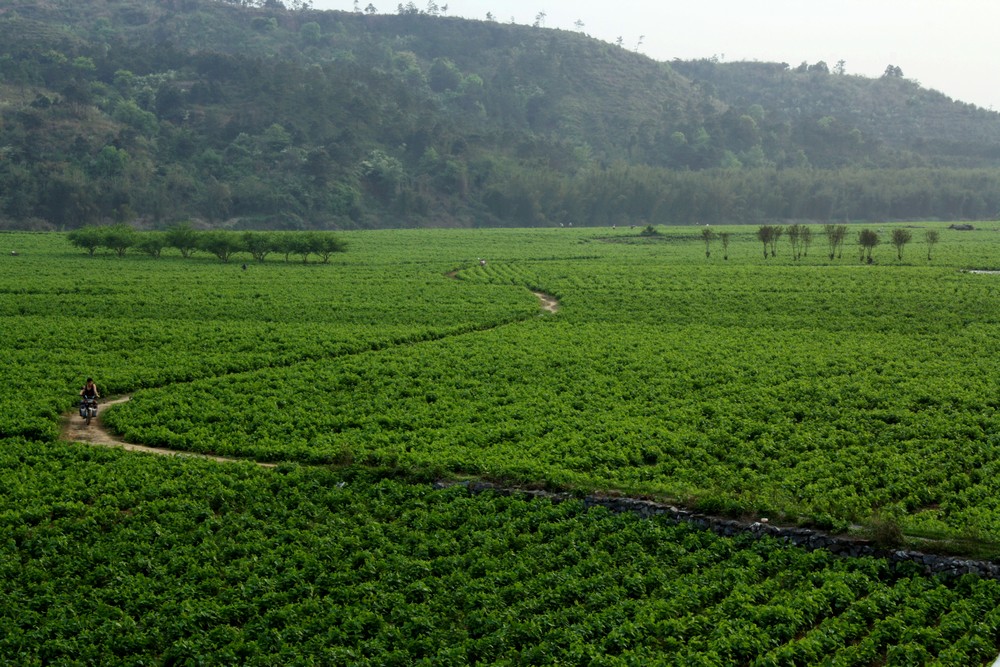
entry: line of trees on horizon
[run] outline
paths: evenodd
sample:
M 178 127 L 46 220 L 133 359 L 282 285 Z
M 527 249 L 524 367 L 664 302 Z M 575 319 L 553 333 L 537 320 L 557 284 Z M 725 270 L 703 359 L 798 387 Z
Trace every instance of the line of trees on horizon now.
M 779 225 L 762 225 L 757 228 L 756 237 L 763 245 L 763 254 L 765 259 L 776 256 L 776 248 L 778 241 L 783 235 L 787 237 L 792 250 L 793 257 L 797 260 L 807 255 L 813 239 L 812 226 L 796 223 L 786 227 Z M 842 258 L 844 245 L 848 234 L 848 226 L 843 224 L 825 224 L 822 229 L 827 242 L 829 260 Z M 867 228 L 861 228 L 857 235 L 857 244 L 860 249 L 860 260 L 869 263 L 873 263 L 873 249 L 882 243 L 882 238 L 877 231 Z M 902 259 L 905 246 L 912 241 L 913 237 L 911 230 L 901 227 L 891 229 L 888 242 L 895 248 L 898 261 Z M 927 248 L 927 259 L 931 261 L 933 248 L 940 240 L 939 231 L 932 229 L 926 229 L 924 235 L 924 241 Z M 712 239 L 710 228 L 706 227 L 702 234 L 706 244 L 706 256 L 709 256 L 708 245 Z
M 777 225 L 759 225 L 755 234 L 757 240 L 762 243 L 764 259 L 776 257 L 778 241 L 783 237 L 787 237 L 794 260 L 807 256 L 814 238 L 813 225 L 796 223 L 787 226 Z M 844 224 L 824 224 L 822 230 L 827 242 L 829 260 L 842 259 L 844 246 L 848 233 L 848 226 Z M 860 250 L 860 262 L 873 263 L 873 249 L 882 243 L 882 238 L 877 231 L 862 227 L 857 233 L 857 244 Z M 708 224 L 701 229 L 701 238 L 705 245 L 705 256 L 710 259 L 712 243 L 718 240 L 722 243 L 725 261 L 729 259 L 728 254 L 731 232 L 717 232 Z M 913 232 L 903 227 L 895 227 L 890 231 L 889 242 L 895 249 L 898 261 L 902 261 L 905 247 L 913 240 Z M 926 229 L 924 235 L 924 240 L 927 250 L 927 260 L 931 260 L 933 248 L 940 240 L 939 231 L 932 229 Z M 651 224 L 640 235 L 651 236 L 659 234 Z
M 311 255 L 316 255 L 322 263 L 328 263 L 332 254 L 346 251 L 346 243 L 332 232 L 276 232 L 212 230 L 198 231 L 189 223 L 179 223 L 163 231 L 140 232 L 126 224 L 99 226 L 88 225 L 69 232 L 66 237 L 73 246 L 84 250 L 92 257 L 101 247 L 121 258 L 132 249 L 158 259 L 165 248 L 174 248 L 186 259 L 200 251 L 213 255 L 223 262 L 228 262 L 239 253 L 248 254 L 254 261 L 262 262 L 271 254 L 282 254 L 286 263 L 293 254 L 307 263 Z

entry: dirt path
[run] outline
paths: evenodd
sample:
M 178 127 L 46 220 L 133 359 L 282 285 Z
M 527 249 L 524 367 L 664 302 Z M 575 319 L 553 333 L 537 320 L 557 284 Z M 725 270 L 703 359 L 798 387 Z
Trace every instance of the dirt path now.
M 543 309 L 549 312 L 553 313 L 557 312 L 559 308 L 559 301 L 554 297 L 541 292 L 532 292 L 539 300 Z
M 202 454 L 165 448 L 152 447 L 129 443 L 112 433 L 104 426 L 101 413 L 87 425 L 77 410 L 67 415 L 61 437 L 62 441 L 83 443 L 96 446 L 119 447 L 129 451 L 148 453 L 165 456 L 183 456 L 206 459 L 221 462 L 247 461 L 242 459 Z M 552 313 L 558 312 L 559 303 L 556 298 L 541 292 L 532 292 L 539 299 L 542 310 Z M 114 405 L 125 403 L 131 399 L 130 394 L 100 402 L 100 412 Z M 253 462 L 262 467 L 273 468 L 277 464 L 258 462 Z
M 165 456 L 181 456 L 211 460 L 219 462 L 235 462 L 248 460 L 226 457 L 202 454 L 191 452 L 139 445 L 126 442 L 111 432 L 104 426 L 101 414 L 88 426 L 77 410 L 67 416 L 67 420 L 62 433 L 62 440 L 70 442 L 78 442 L 96 446 L 113 447 L 119 447 L 129 451 L 148 453 Z M 129 401 L 131 396 L 127 395 L 99 403 L 101 413 L 111 406 Z M 277 467 L 272 463 L 253 462 L 259 466 L 269 468 Z
M 543 292 L 533 291 L 532 293 L 539 299 L 542 309 L 548 312 L 554 313 L 559 310 L 559 301 L 554 297 Z M 455 270 L 445 274 L 447 278 L 456 279 L 459 272 L 459 270 Z

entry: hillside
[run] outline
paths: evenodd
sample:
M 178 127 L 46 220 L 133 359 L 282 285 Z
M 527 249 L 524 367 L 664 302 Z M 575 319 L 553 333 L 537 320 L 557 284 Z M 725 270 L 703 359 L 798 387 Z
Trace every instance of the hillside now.
M 767 111 L 763 126 L 772 129 L 785 125 L 796 129 L 799 142 L 824 144 L 820 129 L 829 133 L 858 131 L 865 142 L 881 144 L 897 154 L 899 161 L 884 166 L 897 166 L 908 160 L 927 165 L 995 166 L 1000 158 L 1000 124 L 997 113 L 952 99 L 938 92 L 924 89 L 895 71 L 874 79 L 860 76 L 832 73 L 824 63 L 791 67 L 786 64 L 750 62 L 720 63 L 702 60 L 673 63 L 675 68 L 696 84 L 734 108 L 745 109 L 758 105 Z M 805 136 L 811 124 L 816 137 Z
M 873 79 L 768 63 L 660 62 L 574 32 L 429 15 L 411 8 L 390 16 L 282 7 L 277 1 L 251 8 L 217 0 L 39 0 L 3 3 L 0 15 L 0 224 L 10 227 L 70 228 L 89 223 L 124 221 L 153 227 L 188 218 L 213 226 L 308 228 L 401 226 L 741 222 L 781 219 L 975 219 L 1000 212 L 1000 115 L 954 101 L 898 76 Z

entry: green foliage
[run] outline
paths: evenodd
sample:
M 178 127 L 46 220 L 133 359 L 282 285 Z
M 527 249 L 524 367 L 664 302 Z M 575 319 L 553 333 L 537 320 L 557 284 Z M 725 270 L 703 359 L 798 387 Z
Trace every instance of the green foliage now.
M 101 228 L 102 236 L 102 245 L 113 251 L 117 256 L 122 257 L 126 254 L 127 250 L 135 246 L 138 239 L 136 232 L 132 227 L 124 224 L 119 224 L 108 227 Z
M 86 250 L 89 255 L 93 256 L 95 252 L 103 243 L 103 234 L 99 228 L 92 226 L 85 226 L 67 233 L 67 237 L 69 241 L 73 246 Z
M 998 583 L 967 578 L 949 584 L 871 559 L 839 560 L 823 552 L 808 553 L 771 540 L 725 539 L 695 528 L 564 502 L 470 493 L 461 487 L 435 489 L 351 470 L 338 473 L 290 466 L 276 470 L 5 440 L 0 442 L 0 473 L 8 506 L 0 516 L 3 604 L 0 608 L 0 660 L 21 664 L 85 662 L 108 664 L 146 662 L 383 664 L 424 662 L 437 664 L 616 663 L 627 656 L 645 664 L 778 664 L 832 660 L 850 664 L 938 658 L 946 664 L 983 664 L 994 656 L 1000 594 Z
M 279 245 L 273 235 L 265 233 L 247 231 L 243 233 L 241 240 L 243 248 L 258 262 L 263 262 L 266 258 L 268 254 L 279 250 Z
M 902 260 L 904 247 L 912 240 L 912 233 L 910 230 L 899 227 L 895 227 L 892 231 L 890 240 L 892 244 L 897 250 L 897 259 Z
M 231 256 L 236 253 L 246 249 L 240 236 L 234 232 L 215 230 L 200 234 L 198 240 L 198 248 L 218 257 L 223 262 L 228 262 Z
M 184 258 L 189 257 L 198 247 L 199 236 L 190 223 L 179 223 L 172 226 L 167 230 L 165 238 L 167 243 L 178 250 Z
M 101 375 L 115 370 L 113 349 L 131 350 L 118 386 L 158 387 L 176 377 L 194 380 L 181 395 L 168 387 L 140 391 L 129 404 L 109 410 L 104 417 L 130 439 L 208 452 L 308 462 L 350 459 L 360 463 L 485 474 L 531 482 L 660 493 L 684 502 L 711 503 L 727 512 L 768 512 L 839 527 L 865 521 L 875 510 L 900 519 L 906 533 L 975 534 L 990 542 L 1000 535 L 992 478 L 979 472 L 994 456 L 989 330 L 993 279 L 957 273 L 960 267 L 990 265 L 993 252 L 988 232 L 960 232 L 927 225 L 946 241 L 934 267 L 891 264 L 859 269 L 810 254 L 796 258 L 783 247 L 763 265 L 754 232 L 730 227 L 729 261 L 704 262 L 699 228 L 661 228 L 658 243 L 641 243 L 634 231 L 564 229 L 463 234 L 341 234 L 352 246 L 339 262 L 302 271 L 272 260 L 221 284 L 209 275 L 214 262 L 149 262 L 141 258 L 116 262 L 127 286 L 131 272 L 142 273 L 145 292 L 77 304 L 71 292 L 58 297 L 57 309 L 69 315 L 85 304 L 88 322 L 101 313 L 124 313 L 176 342 L 147 351 L 102 335 L 109 358 Z M 556 318 L 533 318 L 537 305 L 525 286 L 559 296 L 565 306 Z M 9 311 L 22 318 L 43 315 L 48 305 L 11 294 Z M 51 372 L 31 363 L 33 392 L 48 391 Z M 104 326 L 134 341 L 146 328 Z M 312 234 L 274 234 L 275 238 L 306 242 Z M 23 325 L 15 317 L 9 329 L 15 342 Z M 488 266 L 477 266 L 484 248 L 490 248 Z M 137 363 L 146 354 L 164 368 Z M 495 325 L 525 317 L 517 328 Z M 454 281 L 440 278 L 464 265 Z M 330 335 L 310 328 L 325 321 Z M 481 332 L 455 339 L 446 332 Z M 324 289 L 302 289 L 315 278 Z M 91 374 L 82 360 L 75 374 Z M 177 325 L 159 320 L 168 311 Z M 57 282 L 48 291 L 71 290 Z
M 927 246 L 927 259 L 932 260 L 932 248 L 939 242 L 940 238 L 939 232 L 936 230 L 925 230 L 925 242 Z
M 166 234 L 158 232 L 148 232 L 139 235 L 135 245 L 138 250 L 155 258 L 160 257 L 162 251 L 167 245 Z
M 774 63 L 657 62 L 573 32 L 447 18 L 408 4 L 395 16 L 376 16 L 377 11 L 299 13 L 294 2 L 250 7 L 221 2 L 137 2 L 114 4 L 72 3 L 0 16 L 0 89 L 10 102 L 0 113 L 0 219 L 4 226 L 38 226 L 67 230 L 90 224 L 150 222 L 159 228 L 187 219 L 228 228 L 320 229 L 427 226 L 506 226 L 712 223 L 815 220 L 984 219 L 1000 211 L 999 132 L 994 113 L 957 103 L 900 76 L 875 79 L 831 74 L 822 62 L 795 70 Z
M 323 263 L 328 263 L 330 258 L 333 254 L 346 251 L 346 244 L 338 237 L 334 235 L 326 233 L 313 233 L 310 238 L 313 253 L 317 254 L 321 259 Z
M 702 257 L 702 228 L 662 228 L 655 244 L 626 229 L 364 231 L 337 234 L 352 250 L 328 265 L 265 261 L 242 270 L 167 247 L 159 260 L 67 252 L 63 235 L 3 234 L 21 252 L 0 271 L 0 377 L 7 388 L 0 410 L 0 663 L 175 662 L 317 664 L 600 662 L 653 664 L 986 663 L 995 657 L 1000 586 L 972 576 L 943 581 L 878 559 L 840 559 L 767 540 L 725 539 L 697 529 L 568 502 L 497 496 L 404 481 L 470 474 L 580 490 L 597 489 L 664 497 L 708 509 L 839 526 L 863 522 L 887 545 L 914 535 L 967 536 L 994 545 L 1000 535 L 997 417 L 996 276 L 958 271 L 995 261 L 993 231 L 959 232 L 924 223 L 941 241 L 935 266 L 893 263 L 860 267 L 783 251 L 763 262 L 754 229 L 728 227 L 730 261 Z M 95 376 L 105 395 L 133 393 L 132 401 L 102 411 L 105 420 L 132 441 L 281 462 L 277 468 L 146 455 L 54 441 L 82 377 Z M 541 316 L 533 290 L 559 296 L 559 314 Z M 274 240 L 311 238 L 304 233 L 263 235 Z M 85 278 L 100 273 L 100 299 Z
M 882 242 L 877 232 L 866 228 L 858 232 L 858 245 L 861 247 L 862 259 L 872 264 L 873 259 L 872 255 L 873 249 Z
M 428 84 L 434 92 L 441 93 L 457 89 L 462 81 L 462 74 L 450 60 L 442 58 L 436 58 L 431 66 L 428 75 Z
M 314 21 L 309 21 L 311 22 L 304 23 L 300 29 L 300 34 L 304 42 L 308 44 L 318 44 L 322 38 L 322 30 L 320 25 Z

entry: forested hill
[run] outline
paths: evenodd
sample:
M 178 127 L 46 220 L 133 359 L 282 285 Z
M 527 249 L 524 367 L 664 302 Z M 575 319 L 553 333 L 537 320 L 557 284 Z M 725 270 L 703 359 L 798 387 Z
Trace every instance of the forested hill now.
M 983 219 L 1000 212 L 1000 115 L 927 91 L 892 67 L 878 80 L 839 73 L 822 63 L 794 67 L 771 63 L 660 62 L 580 33 L 442 16 L 433 2 L 423 11 L 410 3 L 392 14 L 315 11 L 298 3 L 198 0 L 0 0 L 0 227 L 67 228 L 114 220 L 156 227 L 187 218 L 213 226 L 307 228 L 454 225 L 517 225 L 864 220 L 915 218 Z

